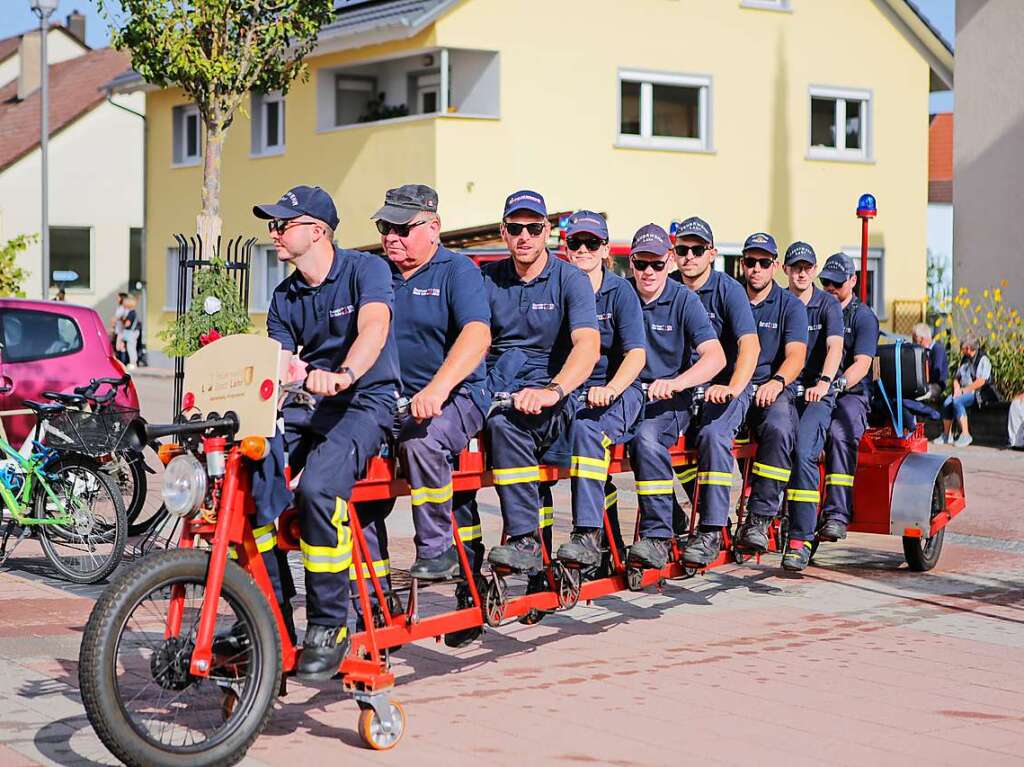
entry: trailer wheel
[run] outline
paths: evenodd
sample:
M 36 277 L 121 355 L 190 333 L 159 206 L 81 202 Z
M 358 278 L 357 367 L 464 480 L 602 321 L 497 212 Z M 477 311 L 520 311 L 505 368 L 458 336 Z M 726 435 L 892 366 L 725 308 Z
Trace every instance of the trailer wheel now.
M 377 712 L 371 707 L 363 708 L 360 712 L 358 722 L 358 732 L 364 744 L 372 750 L 389 750 L 395 747 L 404 735 L 406 727 L 406 717 L 403 707 L 396 701 L 391 701 L 386 703 L 391 709 L 392 724 L 390 728 L 386 728 Z
M 903 537 L 903 547 L 906 560 L 910 570 L 917 572 L 925 572 L 934 568 L 938 561 L 942 548 L 944 538 L 945 528 L 941 528 L 933 537 Z M 933 489 L 930 518 L 934 519 L 936 515 L 943 511 L 945 507 L 945 485 L 944 478 L 941 474 L 936 479 Z

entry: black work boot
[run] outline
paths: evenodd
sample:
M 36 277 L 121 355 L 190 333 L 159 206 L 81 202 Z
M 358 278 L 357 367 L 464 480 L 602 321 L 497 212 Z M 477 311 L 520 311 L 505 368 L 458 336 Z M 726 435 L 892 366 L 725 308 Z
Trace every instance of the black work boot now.
M 483 634 L 483 628 L 478 626 L 468 628 L 444 634 L 444 642 L 446 646 L 453 648 L 461 647 L 475 640 Z M 457 610 L 473 607 L 472 596 L 468 584 L 460 583 L 456 588 Z M 486 583 L 482 578 L 476 577 L 477 590 L 482 599 L 483 592 L 486 587 Z
M 534 534 L 528 534 L 509 539 L 506 544 L 492 548 L 488 556 L 488 560 L 492 566 L 504 567 L 519 573 L 530 573 L 538 571 L 543 567 L 543 563 L 540 543 Z
M 845 539 L 847 536 L 847 524 L 843 522 L 836 517 L 832 516 L 824 519 L 819 526 L 817 533 L 818 540 L 833 542 Z
M 410 576 L 417 579 L 434 581 L 447 580 L 455 577 L 459 574 L 460 568 L 459 557 L 453 545 L 445 552 L 435 557 L 429 558 L 417 558 L 410 569 Z
M 302 649 L 297 660 L 296 673 L 299 679 L 307 681 L 325 681 L 331 679 L 338 671 L 341 662 L 349 649 L 349 637 L 345 627 L 310 624 L 307 628 Z
M 739 532 L 737 541 L 740 548 L 757 553 L 763 553 L 767 551 L 769 542 L 768 535 L 773 518 L 754 514 L 747 515 Z
M 721 549 L 722 533 L 720 528 L 705 531 L 701 528 L 694 537 L 689 540 L 683 556 L 683 565 L 691 567 L 706 567 L 718 557 Z
M 557 558 L 564 563 L 573 564 L 583 567 L 594 567 L 600 563 L 602 554 L 601 550 L 602 532 L 601 528 L 590 528 L 576 527 L 571 534 L 569 542 L 559 547 L 557 554 Z
M 782 565 L 785 570 L 795 572 L 803 571 L 808 565 L 812 555 L 813 543 L 810 541 L 790 540 L 782 559 Z
M 651 538 L 644 537 L 628 548 L 627 563 L 632 566 L 641 566 L 645 568 L 662 569 L 666 565 L 669 555 L 669 540 L 665 539 Z

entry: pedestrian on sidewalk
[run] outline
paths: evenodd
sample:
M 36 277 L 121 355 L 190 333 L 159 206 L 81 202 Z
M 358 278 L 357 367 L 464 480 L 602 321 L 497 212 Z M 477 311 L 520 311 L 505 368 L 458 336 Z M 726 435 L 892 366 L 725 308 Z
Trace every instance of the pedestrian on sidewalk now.
M 128 361 L 124 343 L 124 325 L 123 321 L 127 313 L 127 310 L 124 305 L 125 300 L 129 295 L 124 292 L 119 292 L 117 296 L 117 304 L 111 324 L 112 332 L 112 336 L 111 341 L 114 348 L 117 359 L 124 364 Z
M 1019 393 L 1011 400 L 1008 415 L 1008 425 L 1009 447 L 1017 449 L 1024 449 L 1024 393 Z
M 973 442 L 968 423 L 967 408 L 978 403 L 982 388 L 989 385 L 992 374 L 991 363 L 988 357 L 981 351 L 979 342 L 976 338 L 969 336 L 961 344 L 962 360 L 953 380 L 953 392 L 945 400 L 943 407 L 943 418 L 944 430 L 943 435 L 934 441 L 938 444 L 952 444 L 958 447 L 966 447 Z M 951 434 L 954 417 L 958 424 L 960 433 L 954 441 Z
M 125 316 L 122 322 L 124 328 L 123 333 L 123 340 L 128 358 L 127 370 L 135 370 L 138 362 L 138 347 L 141 325 L 137 310 L 137 301 L 134 295 L 129 294 L 124 300 Z

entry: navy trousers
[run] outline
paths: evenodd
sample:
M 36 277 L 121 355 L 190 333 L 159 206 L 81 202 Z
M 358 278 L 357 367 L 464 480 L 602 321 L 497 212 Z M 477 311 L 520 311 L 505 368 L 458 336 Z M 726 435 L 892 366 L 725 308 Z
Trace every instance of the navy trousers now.
M 784 387 L 776 400 L 765 409 L 752 403 L 748 417 L 748 425 L 758 445 L 751 474 L 751 490 L 747 508 L 749 513 L 765 517 L 775 517 L 780 511 L 783 492 L 791 477 L 792 458 L 797 438 L 798 418 L 795 402 L 795 387 Z
M 794 541 L 813 541 L 820 501 L 820 478 L 819 458 L 825 443 L 835 404 L 835 393 L 831 391 L 826 397 L 810 404 L 800 397 L 796 403 L 799 416 L 799 422 L 793 461 L 792 473 L 786 495 L 790 520 L 789 537 Z
M 853 509 L 853 488 L 860 441 L 866 429 L 869 406 L 869 395 L 864 392 L 857 393 L 845 392 L 837 396 L 826 444 L 826 473 L 825 477 L 826 497 L 822 509 L 823 518 L 834 517 L 847 524 L 851 521 Z

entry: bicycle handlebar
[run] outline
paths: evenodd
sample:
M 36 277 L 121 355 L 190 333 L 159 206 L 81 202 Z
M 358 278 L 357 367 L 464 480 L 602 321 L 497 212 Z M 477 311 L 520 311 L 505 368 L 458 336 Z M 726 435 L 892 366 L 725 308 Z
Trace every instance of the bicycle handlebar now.
M 99 404 L 104 404 L 112 400 L 116 395 L 118 388 L 126 386 L 131 380 L 131 376 L 127 373 L 119 378 L 113 378 L 109 377 L 92 379 L 88 385 L 77 387 L 73 389 L 74 393 L 85 397 Z M 96 393 L 102 385 L 106 385 L 110 387 L 110 391 L 103 395 L 97 397 Z

